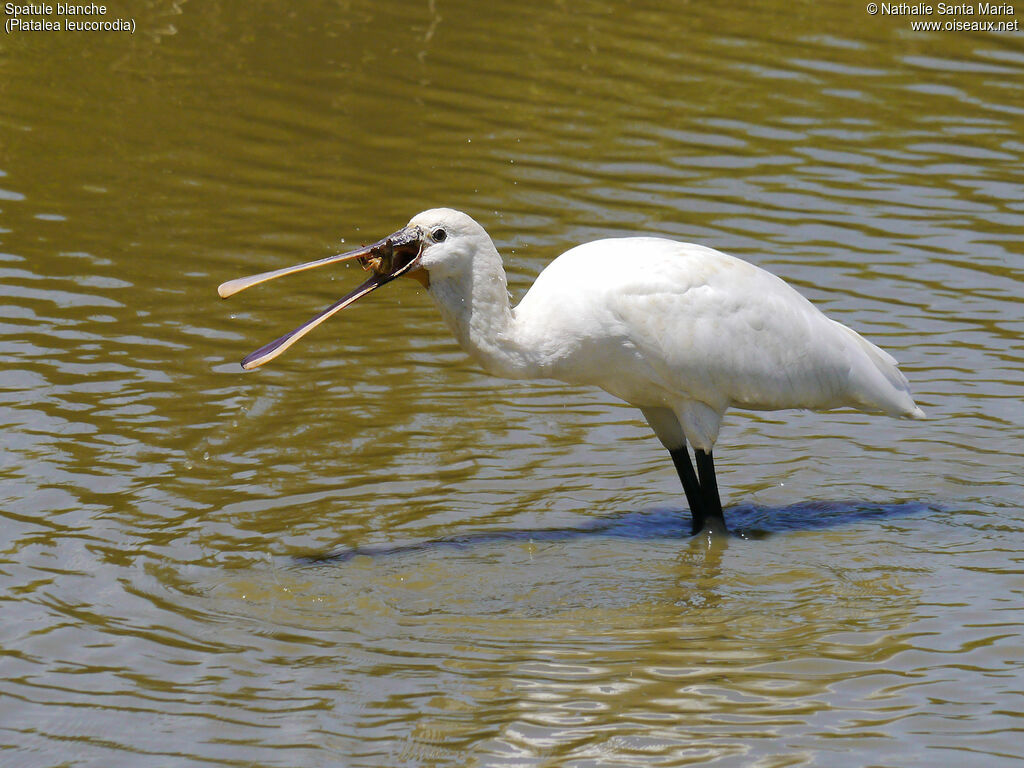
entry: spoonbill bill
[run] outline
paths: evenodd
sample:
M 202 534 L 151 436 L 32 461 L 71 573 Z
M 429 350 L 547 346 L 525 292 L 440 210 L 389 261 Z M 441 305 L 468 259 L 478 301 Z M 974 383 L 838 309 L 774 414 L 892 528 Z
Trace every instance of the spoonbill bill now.
M 367 281 L 299 327 L 243 358 L 242 367 L 249 370 L 269 362 L 322 322 L 369 293 L 401 276 L 415 279 L 426 288 L 461 346 L 490 374 L 513 379 L 551 378 L 577 385 L 594 385 L 638 408 L 672 458 L 691 511 L 693 532 L 726 530 L 712 454 L 724 413 L 731 406 L 752 410 L 849 408 L 896 417 L 925 418 L 894 358 L 847 327 L 828 318 L 782 279 L 752 264 L 704 246 L 655 237 L 633 237 L 597 240 L 569 249 L 544 269 L 518 305 L 512 308 L 501 258 L 487 232 L 466 213 L 440 207 L 417 214 L 404 228 L 377 242 L 357 250 L 221 284 L 217 291 L 224 298 L 264 281 L 322 266 L 355 259 L 373 274 Z M 693 446 L 696 470 L 686 446 Z

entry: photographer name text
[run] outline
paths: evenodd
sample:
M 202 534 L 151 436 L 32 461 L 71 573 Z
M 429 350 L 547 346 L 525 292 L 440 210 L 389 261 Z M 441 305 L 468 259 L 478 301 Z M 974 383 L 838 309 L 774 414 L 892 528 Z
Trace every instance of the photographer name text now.
M 1014 6 L 1009 4 L 995 4 L 982 2 L 974 4 L 950 4 L 941 2 L 934 6 L 923 3 L 887 3 L 883 2 L 877 4 L 877 14 L 882 15 L 907 16 L 949 15 L 962 16 L 970 15 L 989 16 L 1015 16 Z

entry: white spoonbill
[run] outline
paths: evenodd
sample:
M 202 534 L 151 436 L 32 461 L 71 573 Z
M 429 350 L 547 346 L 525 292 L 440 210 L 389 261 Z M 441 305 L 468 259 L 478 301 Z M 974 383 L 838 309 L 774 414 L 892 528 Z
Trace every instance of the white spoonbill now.
M 574 247 L 551 262 L 516 307 L 512 308 L 501 258 L 485 229 L 463 212 L 442 208 L 419 213 L 402 229 L 372 245 L 354 251 L 222 284 L 217 291 L 225 298 L 258 283 L 304 270 L 354 258 L 374 273 L 369 280 L 300 327 L 247 356 L 241 363 L 247 370 L 271 361 L 314 327 L 363 296 L 402 275 L 417 280 L 425 287 L 463 348 L 491 375 L 517 379 L 548 378 L 599 387 L 638 408 L 673 459 L 691 511 L 693 532 L 726 530 L 711 454 L 724 413 L 731 406 L 754 410 L 851 408 L 898 417 L 923 418 L 893 357 L 850 329 L 830 319 L 781 279 L 745 261 L 703 246 L 654 237 L 604 239 Z M 694 448 L 696 472 L 689 457 L 687 442 Z

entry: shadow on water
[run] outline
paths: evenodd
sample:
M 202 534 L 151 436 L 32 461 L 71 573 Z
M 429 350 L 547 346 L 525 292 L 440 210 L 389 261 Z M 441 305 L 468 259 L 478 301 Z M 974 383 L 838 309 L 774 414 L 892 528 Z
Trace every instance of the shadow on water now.
M 481 532 L 434 539 L 403 545 L 360 547 L 296 557 L 296 563 L 302 565 L 341 563 L 360 556 L 377 558 L 446 548 L 462 550 L 503 541 L 523 542 L 564 541 L 594 536 L 637 540 L 682 539 L 691 538 L 689 512 L 664 508 L 648 510 L 613 514 L 576 527 Z M 780 507 L 741 505 L 727 509 L 725 517 L 730 527 L 730 535 L 753 540 L 791 531 L 833 529 L 866 521 L 908 517 L 941 510 L 935 503 L 913 502 L 886 504 L 852 501 L 811 501 Z

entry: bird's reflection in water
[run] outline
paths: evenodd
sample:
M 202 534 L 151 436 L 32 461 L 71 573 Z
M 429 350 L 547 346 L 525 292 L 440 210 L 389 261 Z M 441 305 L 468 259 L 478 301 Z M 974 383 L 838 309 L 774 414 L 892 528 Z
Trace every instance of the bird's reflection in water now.
M 356 547 L 296 557 L 298 565 L 337 564 L 359 557 L 383 558 L 442 549 L 466 550 L 499 542 L 555 542 L 600 537 L 640 540 L 691 539 L 705 544 L 709 555 L 718 551 L 731 536 L 754 540 L 785 532 L 839 528 L 863 521 L 901 518 L 941 510 L 935 503 L 916 501 L 886 504 L 857 501 L 810 501 L 779 507 L 771 507 L 745 504 L 730 508 L 728 515 L 734 529 L 728 534 L 704 532 L 696 535 L 691 534 L 691 519 L 688 512 L 665 508 L 619 513 L 595 519 L 583 525 L 573 527 L 488 531 L 432 539 L 408 544 Z

